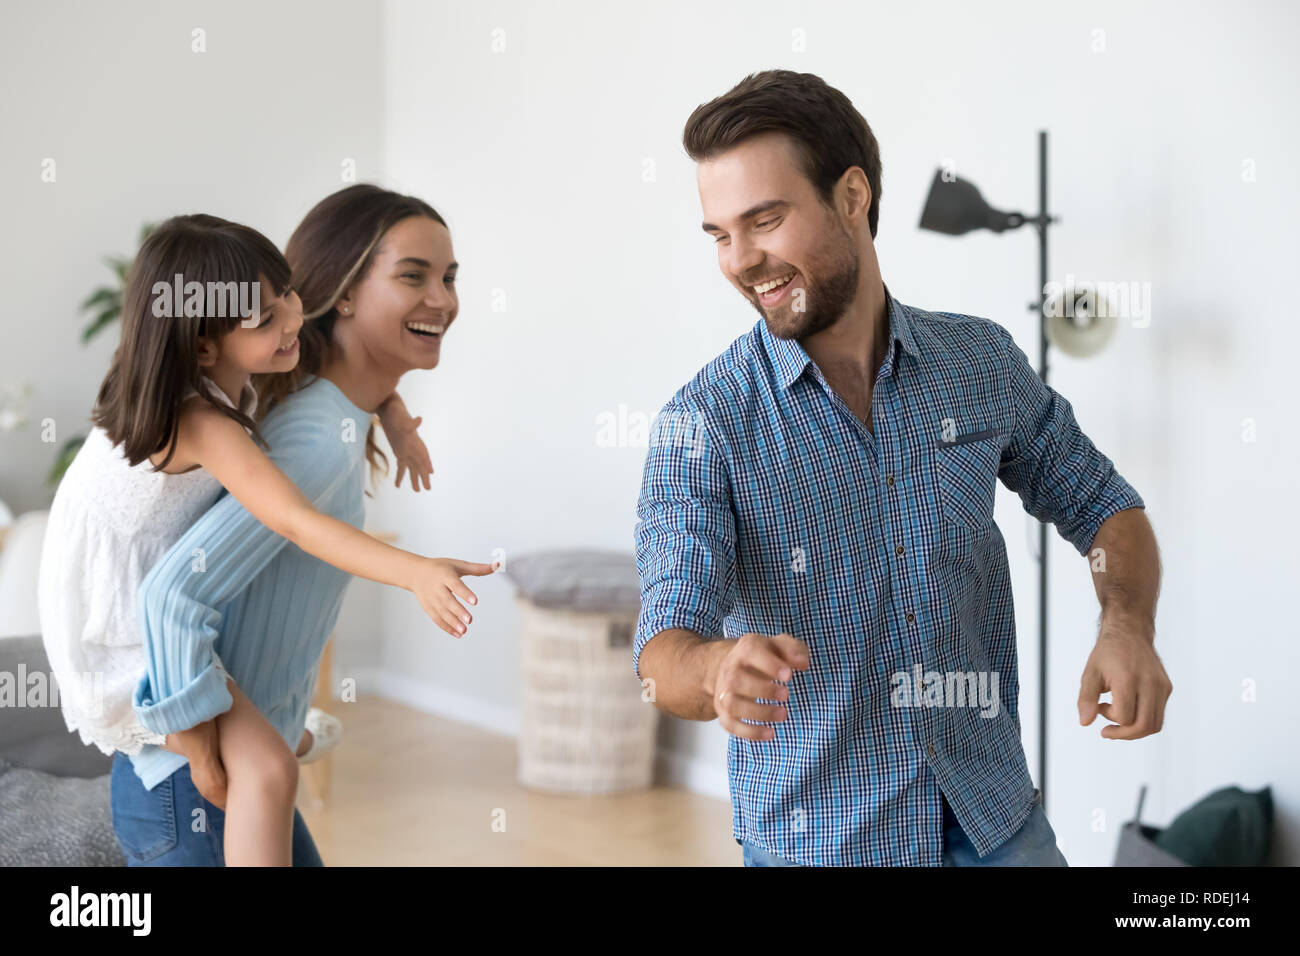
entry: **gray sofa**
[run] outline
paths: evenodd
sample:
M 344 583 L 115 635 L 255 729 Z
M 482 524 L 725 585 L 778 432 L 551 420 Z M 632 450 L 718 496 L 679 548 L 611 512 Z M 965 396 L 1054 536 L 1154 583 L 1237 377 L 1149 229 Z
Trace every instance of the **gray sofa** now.
M 50 679 L 48 661 L 40 637 L 0 637 L 0 740 L 0 866 L 124 866 L 126 862 L 112 828 L 109 781 L 111 758 L 92 746 L 84 745 L 77 734 L 68 731 L 59 708 L 45 695 L 44 706 L 28 706 L 36 700 L 31 674 L 44 674 L 47 688 Z

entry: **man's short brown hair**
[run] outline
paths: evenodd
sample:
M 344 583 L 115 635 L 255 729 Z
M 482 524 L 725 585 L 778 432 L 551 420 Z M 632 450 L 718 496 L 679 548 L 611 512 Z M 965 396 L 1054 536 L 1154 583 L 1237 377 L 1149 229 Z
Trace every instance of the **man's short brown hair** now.
M 801 158 L 804 174 L 814 185 L 823 203 L 830 205 L 834 185 L 848 168 L 858 166 L 866 173 L 872 194 L 867 218 L 872 238 L 876 237 L 881 189 L 881 161 L 877 142 L 867 122 L 844 94 L 830 86 L 816 75 L 785 70 L 769 70 L 749 75 L 725 94 L 697 107 L 688 118 L 683 134 L 683 146 L 694 161 L 703 162 L 759 133 L 776 132 L 790 136 Z

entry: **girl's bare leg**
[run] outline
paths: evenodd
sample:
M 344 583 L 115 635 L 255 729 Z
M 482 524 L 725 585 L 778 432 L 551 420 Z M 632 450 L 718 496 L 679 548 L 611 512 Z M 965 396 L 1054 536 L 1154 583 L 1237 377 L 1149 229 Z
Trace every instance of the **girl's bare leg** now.
M 217 717 L 220 756 L 227 773 L 227 792 L 224 841 L 226 866 L 289 866 L 292 862 L 292 833 L 299 764 L 296 757 L 275 729 L 232 680 L 227 680 L 234 702 L 231 709 Z

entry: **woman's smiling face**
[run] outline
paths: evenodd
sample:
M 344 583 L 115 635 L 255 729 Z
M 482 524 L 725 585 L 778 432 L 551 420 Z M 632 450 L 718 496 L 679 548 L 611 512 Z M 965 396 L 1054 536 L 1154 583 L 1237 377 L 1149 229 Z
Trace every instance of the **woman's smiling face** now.
M 366 274 L 337 303 L 343 318 L 352 318 L 372 358 L 386 367 L 397 370 L 432 369 L 438 365 L 442 338 L 458 313 L 458 300 L 455 283 L 458 268 L 448 227 L 426 216 L 411 216 L 396 223 L 380 239 Z

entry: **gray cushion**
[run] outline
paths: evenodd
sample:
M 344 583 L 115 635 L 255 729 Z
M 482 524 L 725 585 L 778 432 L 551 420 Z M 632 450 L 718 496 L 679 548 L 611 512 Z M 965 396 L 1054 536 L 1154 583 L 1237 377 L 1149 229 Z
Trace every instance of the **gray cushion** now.
M 110 775 L 90 779 L 61 778 L 39 771 L 19 768 L 0 758 L 0 866 L 125 866 L 126 862 L 113 830 L 110 803 Z
M 49 691 L 51 678 L 48 660 L 41 637 L 0 638 L 0 671 L 11 675 L 16 685 L 28 675 L 44 673 L 46 682 L 46 707 L 5 707 L 0 722 L 0 757 L 22 767 L 46 772 L 56 776 L 95 777 L 110 771 L 112 758 L 95 747 L 83 744 L 78 734 L 68 730 L 59 707 L 54 705 Z M 14 688 L 20 694 L 25 694 L 26 687 L 25 683 Z
M 599 613 L 637 613 L 640 607 L 640 589 L 635 557 L 629 553 L 582 549 L 540 552 L 507 558 L 505 573 L 516 586 L 520 595 L 539 607 Z

